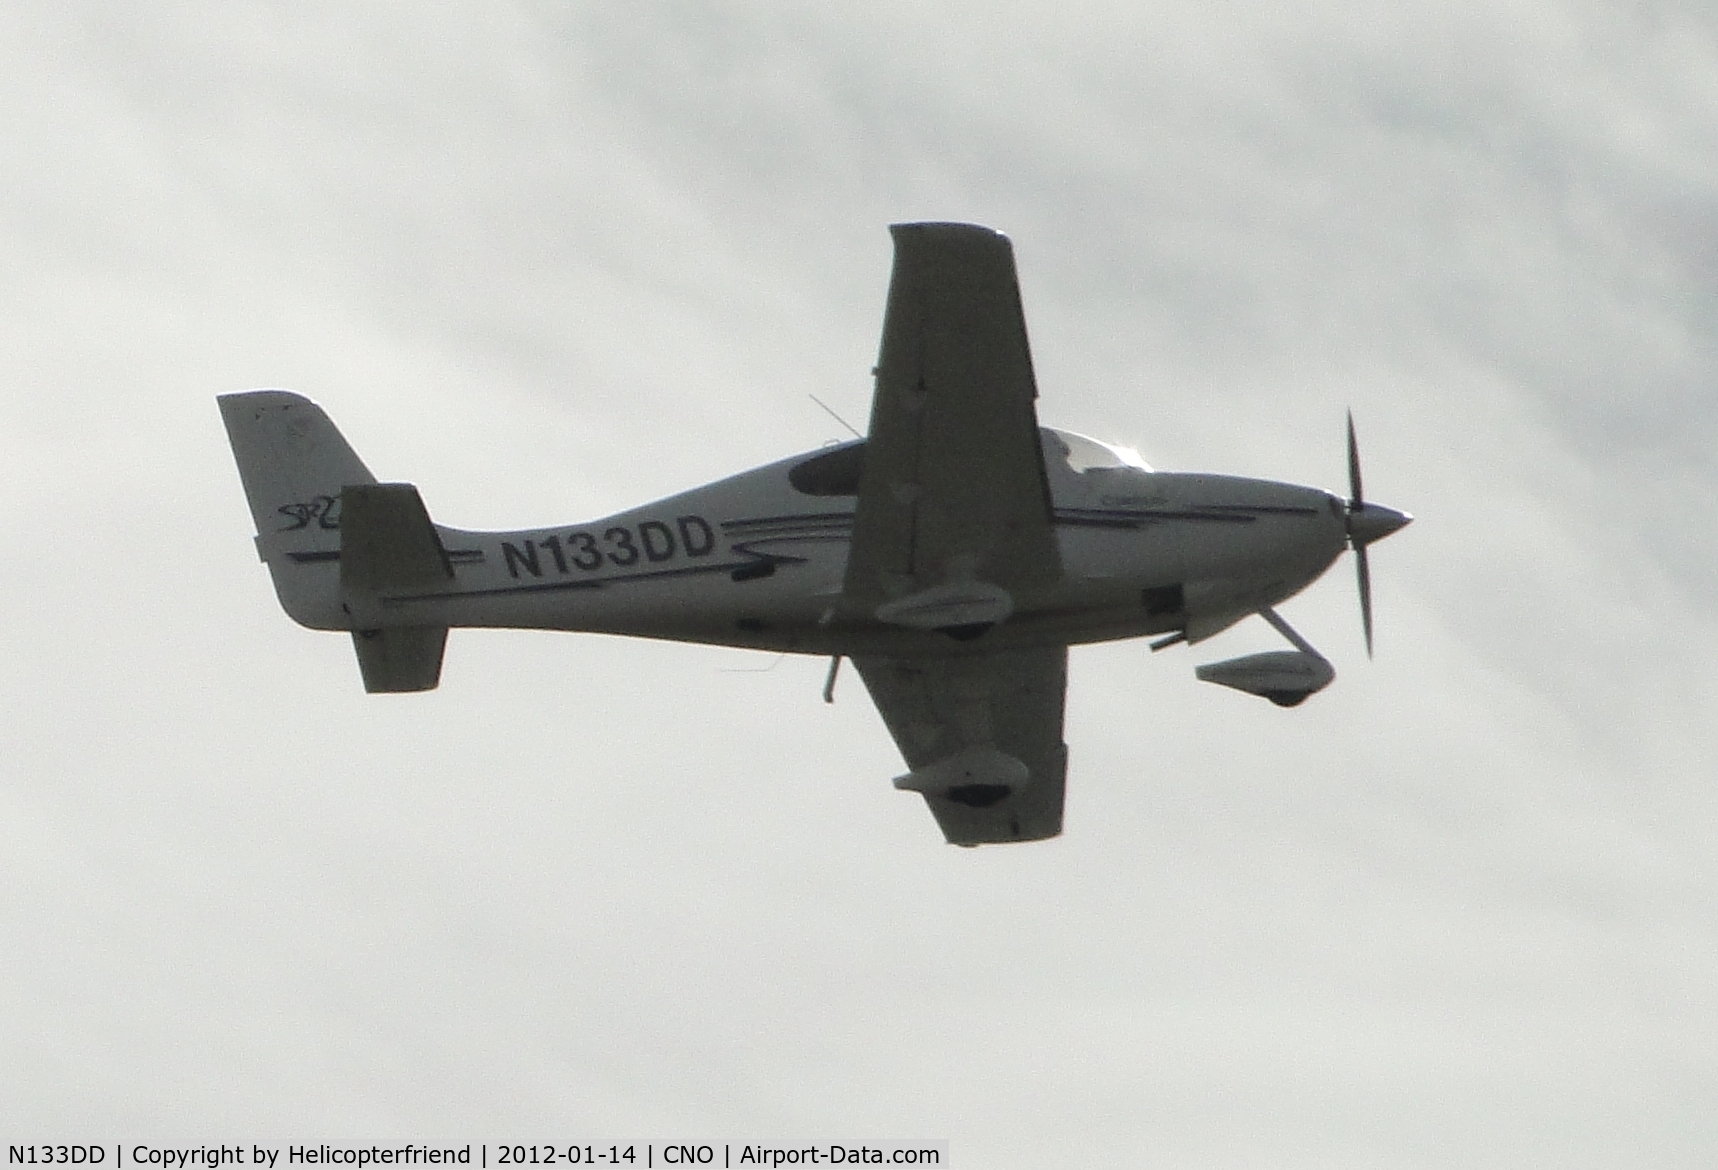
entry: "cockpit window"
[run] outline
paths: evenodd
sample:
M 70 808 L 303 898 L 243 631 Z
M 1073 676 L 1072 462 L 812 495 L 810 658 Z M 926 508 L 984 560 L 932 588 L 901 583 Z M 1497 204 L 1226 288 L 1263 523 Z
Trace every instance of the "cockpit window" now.
M 1129 469 L 1150 472 L 1151 468 L 1133 448 L 1116 446 L 1069 431 L 1049 431 L 1050 435 L 1061 452 L 1070 470 L 1081 474 L 1094 470 L 1112 470 Z

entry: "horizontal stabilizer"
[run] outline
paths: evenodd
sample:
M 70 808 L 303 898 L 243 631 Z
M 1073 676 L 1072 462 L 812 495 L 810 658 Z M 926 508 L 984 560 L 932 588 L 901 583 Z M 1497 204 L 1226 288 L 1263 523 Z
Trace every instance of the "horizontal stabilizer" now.
M 448 630 L 446 626 L 400 626 L 352 630 L 352 636 L 366 693 L 395 693 L 431 690 L 437 687 Z
M 356 625 L 351 633 L 367 692 L 406 692 L 432 689 L 438 685 L 447 634 L 447 626 L 398 626 L 385 623 L 381 616 L 384 597 L 432 592 L 454 577 L 446 553 L 414 485 L 397 483 L 351 486 L 342 493 L 340 583 Z
M 414 484 L 392 483 L 349 486 L 342 492 L 340 577 L 342 589 L 364 601 L 390 593 L 431 591 L 454 577 L 448 558 Z

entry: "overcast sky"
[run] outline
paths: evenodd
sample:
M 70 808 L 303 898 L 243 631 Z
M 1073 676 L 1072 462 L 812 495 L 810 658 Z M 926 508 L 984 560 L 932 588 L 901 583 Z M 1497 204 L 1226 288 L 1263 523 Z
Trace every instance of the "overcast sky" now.
M 14 0 L 0 7 L 0 605 L 0 1141 L 948 1141 L 957 1166 L 1700 1167 L 1718 1157 L 1718 359 L 1718 14 L 1697 0 L 1448 0 L 1436 5 L 1209 3 L 152 3 Z M 295 628 L 274 603 L 213 400 L 218 392 L 283 385 L 321 401 L 381 478 L 416 481 L 437 520 L 471 529 L 582 521 L 842 436 L 811 393 L 862 427 L 890 262 L 888 222 L 974 219 L 1014 238 L 1046 422 L 1135 445 L 1152 464 L 1343 487 L 1343 410 L 1356 412 L 1370 496 L 1418 519 L 1373 552 L 1379 655 L 1366 661 L 1349 560 L 1283 610 L 1338 666 L 1337 684 L 1294 712 L 1193 680 L 1193 665 L 1278 644 L 1256 620 L 1195 649 L 1081 648 L 1071 656 L 1067 832 L 1050 844 L 949 848 L 919 799 L 890 789 L 899 757 L 854 676 L 823 706 L 821 661 L 569 635 L 455 631 L 438 692 L 365 697 L 348 640 Z

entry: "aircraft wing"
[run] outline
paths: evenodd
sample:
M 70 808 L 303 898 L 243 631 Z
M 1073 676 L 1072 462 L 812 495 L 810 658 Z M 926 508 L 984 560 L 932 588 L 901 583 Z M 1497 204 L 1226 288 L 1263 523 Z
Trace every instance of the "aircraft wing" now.
M 1030 778 L 1002 794 L 981 787 L 945 794 L 923 793 L 948 842 L 959 845 L 1024 841 L 1057 836 L 1061 831 L 1067 752 L 1062 738 L 1067 648 L 1059 646 L 969 656 L 905 659 L 860 656 L 853 660 L 910 769 L 919 770 L 971 751 L 994 749 L 1023 764 Z
M 1000 233 L 971 224 L 922 223 L 891 226 L 895 255 L 843 594 L 848 615 L 928 628 L 968 627 L 978 631 L 1006 617 L 1022 592 L 1060 579 L 1061 568 L 1034 406 L 1036 391 L 1010 241 Z

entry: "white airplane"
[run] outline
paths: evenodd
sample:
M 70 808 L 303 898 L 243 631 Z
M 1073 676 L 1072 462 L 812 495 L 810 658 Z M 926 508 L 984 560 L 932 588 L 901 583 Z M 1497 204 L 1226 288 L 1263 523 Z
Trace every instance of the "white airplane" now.
M 1034 382 L 1011 245 L 1004 235 L 973 224 L 917 223 L 892 226 L 894 256 L 868 437 L 784 459 L 642 507 L 583 524 L 507 532 L 464 531 L 432 523 L 413 484 L 378 482 L 316 403 L 281 389 L 224 395 L 218 399 L 258 533 L 256 543 L 285 611 L 304 627 L 351 632 L 366 691 L 395 692 L 435 688 L 450 626 L 592 631 L 830 657 L 824 698 L 831 701 L 840 660 L 851 657 L 910 769 L 894 786 L 922 794 L 949 842 L 962 846 L 1052 838 L 1061 832 L 1067 753 L 1062 733 L 1068 645 L 1156 635 L 1152 648 L 1202 641 L 1258 613 L 1294 647 L 1197 667 L 1196 676 L 1292 706 L 1329 684 L 1334 668 L 1271 608 L 1318 579 L 1346 547 L 1355 551 L 1368 654 L 1373 635 L 1366 547 L 1410 522 L 1409 515 L 1364 501 L 1352 417 L 1348 425 L 1349 498 L 1306 486 L 1219 475 L 1154 472 L 1131 450 L 1037 424 Z

